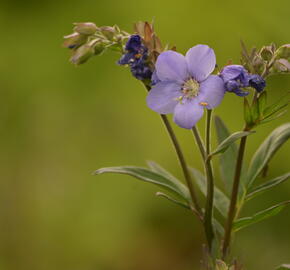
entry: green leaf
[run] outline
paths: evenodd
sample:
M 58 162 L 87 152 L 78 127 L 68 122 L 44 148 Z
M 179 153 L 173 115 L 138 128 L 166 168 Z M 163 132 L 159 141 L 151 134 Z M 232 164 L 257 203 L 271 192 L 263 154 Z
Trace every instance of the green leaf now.
M 284 108 L 288 106 L 289 102 L 289 98 L 290 92 L 288 92 L 284 95 L 277 101 L 271 105 L 265 108 L 263 112 L 264 118 L 265 119 L 284 109 Z M 286 103 L 285 101 L 286 99 Z
M 251 114 L 253 123 L 257 123 L 259 121 L 260 117 L 259 104 L 258 99 L 255 99 L 250 109 L 251 110 Z
M 170 201 L 178 205 L 184 207 L 182 208 L 190 209 L 190 206 L 188 204 L 173 198 L 167 194 L 166 194 L 162 192 L 158 192 L 157 191 L 156 196 L 159 196 L 165 198 Z
M 265 124 L 272 121 L 277 119 L 284 115 L 287 111 L 288 110 L 285 110 L 281 112 L 272 116 L 273 117 L 269 116 L 271 117 L 267 117 L 260 121 L 259 124 Z M 289 104 L 285 105 L 288 106 L 288 105 Z
M 214 199 L 214 205 L 216 209 L 220 212 L 222 216 L 226 217 L 228 212 L 229 204 L 230 203 L 229 199 L 221 190 L 216 187 L 215 186 Z M 190 168 L 191 171 L 196 181 L 197 186 L 198 186 L 202 193 L 206 196 L 207 190 L 206 179 L 204 175 L 199 171 L 193 168 Z
M 290 264 L 284 264 L 276 268 L 276 270 L 285 270 L 290 269 Z
M 169 172 L 160 165 L 157 163 L 153 161 L 147 161 L 147 164 L 152 171 L 163 175 L 167 178 L 169 178 L 174 182 L 180 182 L 180 180 L 179 180 Z
M 251 161 L 248 174 L 247 177 L 247 184 L 248 188 L 250 188 L 254 182 L 255 180 L 277 151 L 290 137 L 290 123 L 287 123 L 275 129 L 265 140 L 258 149 L 254 155 Z
M 246 200 L 249 200 L 255 197 L 256 196 L 261 194 L 268 190 L 277 186 L 281 184 L 287 180 L 290 179 L 290 173 L 287 173 L 283 175 L 275 178 L 260 185 L 251 190 L 247 196 L 246 195 Z
M 264 220 L 271 217 L 276 215 L 284 209 L 290 202 L 290 201 L 286 201 L 279 204 L 273 206 L 267 209 L 262 211 L 255 214 L 251 217 L 246 217 L 239 219 L 234 222 L 233 229 L 236 231 L 249 226 L 256 223 Z
M 134 177 L 140 180 L 147 182 L 152 183 L 160 187 L 162 187 L 178 196 L 182 198 L 189 203 L 191 201 L 189 192 L 187 187 L 183 184 L 177 180 L 174 180 L 162 174 L 158 173 L 146 168 L 130 166 L 123 166 L 121 167 L 110 167 L 98 169 L 94 174 L 97 175 L 107 173 L 126 174 Z
M 223 237 L 225 232 L 224 233 L 224 229 L 222 225 L 214 218 L 213 219 L 213 226 L 215 230 L 215 231 L 219 233 L 221 237 Z
M 265 108 L 266 108 L 267 100 L 267 92 L 265 91 L 263 91 L 258 98 L 258 104 L 260 115 L 261 116 L 263 116 Z
M 253 131 L 239 131 L 234 133 L 229 136 L 218 145 L 217 148 L 209 155 L 212 156 L 221 153 L 225 152 L 227 149 L 229 147 L 234 143 L 241 138 L 249 135 L 255 132 Z
M 227 191 L 229 192 L 231 191 L 235 170 L 236 162 L 238 151 L 237 145 L 233 142 L 223 154 L 219 156 L 219 160 L 221 175 L 225 185 Z M 225 124 L 220 117 L 216 116 L 215 119 L 215 124 L 217 137 L 218 145 L 228 137 L 230 136 L 230 133 L 228 129 Z

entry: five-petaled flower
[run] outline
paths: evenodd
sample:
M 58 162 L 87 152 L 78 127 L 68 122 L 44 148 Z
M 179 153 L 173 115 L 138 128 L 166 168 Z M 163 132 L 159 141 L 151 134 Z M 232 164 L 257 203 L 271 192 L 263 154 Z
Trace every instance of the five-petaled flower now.
M 220 104 L 225 94 L 224 83 L 222 79 L 216 75 L 209 75 L 214 71 L 216 63 L 216 59 L 214 51 L 206 45 L 197 45 L 187 51 L 186 56 L 171 50 L 161 53 L 157 59 L 155 67 L 154 79 L 156 83 L 147 96 L 147 105 L 153 110 L 161 114 L 165 114 L 174 113 L 174 122 L 182 128 L 191 129 L 203 115 L 205 108 L 212 109 Z
M 253 87 L 258 92 L 259 92 L 263 91 L 266 85 L 266 83 L 264 79 L 260 76 L 256 74 L 249 74 L 247 71 L 243 66 L 239 65 L 228 65 L 223 68 L 220 74 L 221 78 L 224 80 L 225 86 L 226 91 L 235 93 L 237 95 L 242 97 L 246 96 L 250 93 L 241 89 L 242 88 L 249 87 Z

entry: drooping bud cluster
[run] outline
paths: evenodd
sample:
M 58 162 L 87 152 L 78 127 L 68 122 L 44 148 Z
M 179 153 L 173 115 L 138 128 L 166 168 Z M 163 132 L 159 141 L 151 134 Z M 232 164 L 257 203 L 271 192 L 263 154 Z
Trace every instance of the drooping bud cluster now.
M 282 47 L 277 48 L 275 44 L 270 44 L 272 45 L 262 47 L 259 51 L 255 47 L 249 52 L 242 42 L 242 57 L 241 61 L 243 66 L 252 73 L 255 73 L 262 76 L 264 78 L 268 76 L 277 74 L 286 73 L 290 73 L 290 44 L 286 44 L 281 46 Z
M 149 65 L 148 56 L 148 50 L 142 42 L 141 36 L 137 35 L 132 35 L 129 39 L 125 47 L 126 52 L 121 58 L 118 62 L 119 65 L 129 65 L 133 76 L 140 80 L 150 80 L 152 75 L 152 71 Z
M 63 46 L 68 48 L 72 50 L 71 62 L 77 65 L 83 64 L 93 56 L 102 54 L 106 49 L 111 49 L 122 53 L 124 44 L 128 38 L 129 34 L 125 32 L 120 30 L 117 26 L 112 27 L 108 26 L 97 27 L 94 23 L 88 22 L 84 23 L 75 23 L 74 31 L 75 32 L 71 34 L 64 37 L 65 41 L 64 40 Z
M 121 65 L 129 65 L 132 73 L 134 77 L 146 83 L 151 84 L 151 80 L 152 74 L 154 70 L 154 65 L 158 56 L 162 51 L 162 46 L 160 41 L 153 29 L 153 26 L 147 22 L 137 22 L 134 26 L 136 34 L 132 35 L 128 41 L 125 47 L 125 53 L 121 58 L 118 63 Z
M 222 78 L 225 84 L 225 87 L 226 91 L 235 93 L 237 95 L 243 97 L 248 95 L 249 93 L 248 91 L 244 91 L 243 88 L 251 87 L 253 88 L 258 92 L 259 92 L 263 91 L 266 85 L 266 83 L 264 79 L 259 75 L 255 74 L 250 74 L 243 66 L 239 65 L 228 65 L 223 68 L 220 73 L 220 77 Z

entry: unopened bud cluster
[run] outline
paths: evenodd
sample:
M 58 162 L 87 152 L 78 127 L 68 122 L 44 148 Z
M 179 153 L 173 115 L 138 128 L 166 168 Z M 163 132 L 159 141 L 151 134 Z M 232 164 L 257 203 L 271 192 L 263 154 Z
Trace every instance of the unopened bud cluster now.
M 63 46 L 71 49 L 72 53 L 70 60 L 73 64 L 79 65 L 84 63 L 89 60 L 92 56 L 101 54 L 107 49 L 115 50 L 122 53 L 125 42 L 129 38 L 129 34 L 125 32 L 120 30 L 118 26 L 112 26 L 114 27 L 107 26 L 97 27 L 94 23 L 88 22 L 83 23 L 75 23 L 74 31 L 75 32 L 71 34 L 64 37 L 65 41 L 64 40 Z
M 259 51 L 255 48 L 248 52 L 243 44 L 242 57 L 242 62 L 245 67 L 250 71 L 254 73 L 260 74 L 261 76 L 266 77 L 272 75 L 283 73 L 290 73 L 290 44 L 286 44 L 281 46 L 282 47 L 277 48 L 275 44 L 270 44 L 272 45 L 262 47 Z

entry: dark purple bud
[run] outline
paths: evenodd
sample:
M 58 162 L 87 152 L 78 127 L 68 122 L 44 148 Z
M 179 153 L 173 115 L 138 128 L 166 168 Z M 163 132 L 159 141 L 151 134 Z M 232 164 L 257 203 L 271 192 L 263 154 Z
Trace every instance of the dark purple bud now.
M 152 72 L 148 66 L 144 65 L 140 65 L 138 66 L 133 66 L 131 67 L 131 71 L 134 77 L 138 79 L 139 80 L 144 80 L 151 79 L 152 75 Z
M 122 56 L 119 60 L 118 63 L 120 65 L 128 65 L 132 64 L 135 60 L 135 53 L 133 52 L 129 52 L 123 55 Z
M 143 46 L 141 38 L 139 35 L 132 35 L 129 39 L 126 45 L 125 49 L 130 52 L 136 52 L 136 53 L 140 51 L 141 48 L 142 50 L 144 46 Z
M 132 35 L 127 42 L 125 48 L 127 52 L 122 56 L 118 62 L 119 65 L 129 65 L 132 73 L 134 77 L 140 80 L 150 80 L 152 76 L 152 71 L 148 64 L 148 51 L 147 49 L 142 42 L 141 36 L 137 35 Z
M 255 89 L 256 89 L 257 92 L 262 92 L 266 86 L 266 82 L 265 81 L 261 76 L 254 74 L 255 75 L 251 75 L 249 81 L 249 85 Z

